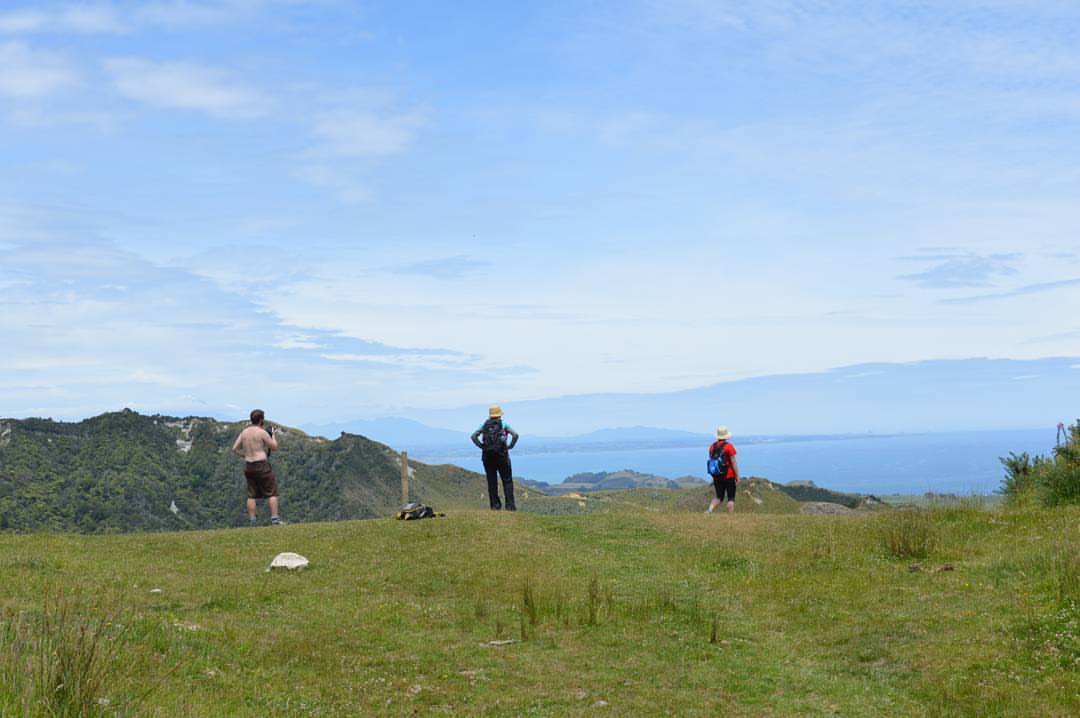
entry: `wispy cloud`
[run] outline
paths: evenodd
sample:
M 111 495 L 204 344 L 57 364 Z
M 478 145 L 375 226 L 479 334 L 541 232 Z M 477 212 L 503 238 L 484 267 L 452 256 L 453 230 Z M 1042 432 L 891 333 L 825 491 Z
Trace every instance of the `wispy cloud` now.
M 286 9 L 290 7 L 319 6 L 341 8 L 347 8 L 349 3 L 342 3 L 337 0 L 155 0 L 136 3 L 131 14 L 138 24 L 177 30 L 203 26 L 219 25 L 239 21 L 249 21 L 264 11 Z
M 417 113 L 401 115 L 382 115 L 369 111 L 353 111 L 330 114 L 319 118 L 314 122 L 312 133 L 317 142 L 311 154 L 321 157 L 353 158 L 392 155 L 405 151 L 412 143 L 418 128 L 424 124 L 424 117 Z
M 966 304 L 1012 298 L 1058 290 L 1073 287 L 1080 286 L 1080 278 L 1074 278 L 1065 280 L 1032 284 L 1026 285 L 1002 292 L 947 299 L 940 300 L 944 304 Z
M 1080 339 L 1080 329 L 1062 332 L 1033 337 L 1023 342 L 1023 344 L 1035 344 L 1052 343 L 1066 341 L 1071 341 Z
M 258 6 L 258 2 L 239 3 L 234 0 L 219 1 L 213 3 L 194 0 L 168 0 L 161 2 L 148 2 L 139 7 L 136 13 L 138 20 L 147 24 L 176 28 L 220 23 L 232 17 L 245 6 Z
M 457 280 L 488 267 L 490 263 L 463 255 L 424 260 L 395 266 L 390 271 L 397 274 L 424 276 L 440 280 Z
M 432 353 L 392 354 L 385 355 L 375 354 L 356 354 L 324 353 L 319 355 L 323 359 L 334 362 L 361 363 L 365 364 L 386 365 L 412 369 L 455 369 L 467 366 L 475 361 L 475 357 L 456 353 Z
M 328 191 L 341 204 L 353 206 L 370 204 L 374 197 L 367 175 L 371 174 L 369 165 L 372 161 L 404 153 L 411 147 L 417 132 L 426 122 L 425 116 L 418 112 L 398 114 L 367 109 L 350 109 L 325 112 L 318 115 L 311 126 L 312 145 L 298 157 L 294 172 L 295 176 L 314 187 Z
M 889 3 L 869 3 L 858 0 L 772 0 L 752 4 L 735 0 L 646 0 L 650 20 L 662 30 L 665 26 L 701 33 L 731 33 L 788 40 L 774 50 L 778 55 L 805 63 L 832 63 L 841 52 L 851 61 L 866 66 L 905 59 L 905 74 L 938 70 L 937 79 L 946 81 L 949 75 L 974 72 L 995 74 L 1004 77 L 1067 77 L 1080 68 L 1080 57 L 1070 28 L 1080 16 L 1074 3 L 1062 2 L 1033 3 L 1004 0 L 992 3 L 993 11 L 977 0 L 957 0 L 946 6 L 899 6 Z M 1042 42 L 1032 43 L 1027 36 L 1034 27 L 1041 31 Z
M 193 63 L 183 62 L 157 62 L 136 58 L 113 58 L 105 62 L 105 67 L 112 77 L 115 89 L 121 95 L 155 107 L 183 109 L 202 112 L 210 116 L 227 119 L 242 119 L 256 117 L 266 113 L 270 105 L 270 100 L 258 92 L 228 79 L 218 70 Z
M 1051 252 L 1046 255 L 1051 259 L 1062 260 L 1072 262 L 1080 261 L 1080 253 L 1069 251 L 1062 251 L 1058 252 Z
M 45 24 L 46 14 L 29 9 L 23 9 L 0 13 L 0 33 L 7 34 L 21 34 L 33 32 Z
M 95 129 L 101 132 L 107 132 L 115 129 L 121 118 L 116 115 L 105 112 L 91 111 L 60 111 L 50 108 L 44 108 L 37 106 L 24 106 L 13 109 L 7 116 L 7 120 L 12 126 L 31 129 L 42 129 L 72 127 L 87 127 Z
M 1023 256 L 1017 253 L 982 255 L 970 253 L 959 254 L 931 254 L 901 258 L 902 260 L 918 262 L 934 262 L 933 266 L 919 272 L 900 275 L 900 279 L 909 280 L 922 287 L 934 289 L 989 286 L 995 278 L 1011 276 L 1019 272 L 1013 265 Z
M 9 411 L 23 414 L 53 411 L 63 416 L 116 407 L 117 390 L 134 391 L 143 406 L 167 412 L 178 394 L 213 401 L 215 408 L 224 396 L 234 403 L 286 401 L 292 405 L 341 405 L 351 400 L 340 392 L 365 387 L 364 401 L 390 401 L 453 376 L 462 384 L 481 378 L 480 357 L 443 348 L 405 347 L 361 339 L 330 330 L 300 327 L 283 322 L 253 299 L 223 289 L 212 281 L 176 268 L 159 265 L 94 238 L 67 239 L 55 237 L 45 241 L 19 242 L 0 249 L 0 331 L 12 343 L 0 364 L 0 392 Z
M 79 75 L 63 56 L 53 52 L 34 50 L 22 42 L 10 41 L 0 45 L 0 95 L 19 100 L 37 100 L 56 93 L 78 83 Z
M 302 164 L 295 169 L 295 175 L 308 184 L 316 188 L 329 191 L 335 199 L 343 205 L 352 206 L 366 205 L 374 199 L 370 188 L 359 178 L 353 173 L 328 164 L 322 164 Z
M 36 6 L 0 12 L 0 34 L 67 33 L 95 34 L 125 32 L 128 28 L 117 11 L 109 2 L 98 4 L 72 4 L 55 7 L 44 7 Z
M 320 343 L 316 337 L 310 334 L 298 334 L 286 337 L 273 346 L 283 349 L 320 349 L 325 347 Z
M 120 4 L 104 0 L 100 2 L 38 3 L 27 2 L 23 6 L 0 12 L 0 34 L 19 35 L 60 33 L 103 34 L 129 33 L 142 28 L 185 29 L 201 26 L 219 25 L 232 21 L 249 19 L 268 8 L 301 4 L 307 0 L 164 0 L 152 1 L 136 0 Z

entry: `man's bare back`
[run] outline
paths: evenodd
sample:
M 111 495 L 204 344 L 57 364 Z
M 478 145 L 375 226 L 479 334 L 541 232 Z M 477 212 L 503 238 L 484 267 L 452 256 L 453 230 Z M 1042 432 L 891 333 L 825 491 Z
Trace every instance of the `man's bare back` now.
M 233 452 L 243 456 L 246 462 L 266 461 L 268 457 L 267 450 L 278 450 L 277 440 L 272 436 L 261 426 L 252 425 L 244 429 L 237 438 L 232 448 Z

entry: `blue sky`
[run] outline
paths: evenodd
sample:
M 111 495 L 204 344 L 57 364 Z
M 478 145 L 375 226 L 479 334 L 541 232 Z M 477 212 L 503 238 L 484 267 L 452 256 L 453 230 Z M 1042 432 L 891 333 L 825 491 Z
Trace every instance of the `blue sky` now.
M 266 0 L 56 3 L 1 1 L 0 21 L 0 415 L 78 417 L 125 406 L 152 412 L 242 414 L 256 404 L 299 424 L 392 414 L 401 407 L 445 407 L 590 392 L 660 392 L 751 376 L 818 371 L 851 364 L 981 356 L 1020 358 L 1080 355 L 1080 142 L 1080 5 L 1051 1 L 864 2 L 832 0 L 557 2 L 357 2 Z

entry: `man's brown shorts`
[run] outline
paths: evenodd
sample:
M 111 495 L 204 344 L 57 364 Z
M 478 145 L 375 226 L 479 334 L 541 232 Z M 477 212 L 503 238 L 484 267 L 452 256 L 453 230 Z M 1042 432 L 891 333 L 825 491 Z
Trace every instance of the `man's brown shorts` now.
M 254 462 L 246 462 L 244 473 L 247 483 L 247 494 L 249 499 L 257 499 L 278 496 L 278 488 L 275 475 L 268 461 L 263 460 Z

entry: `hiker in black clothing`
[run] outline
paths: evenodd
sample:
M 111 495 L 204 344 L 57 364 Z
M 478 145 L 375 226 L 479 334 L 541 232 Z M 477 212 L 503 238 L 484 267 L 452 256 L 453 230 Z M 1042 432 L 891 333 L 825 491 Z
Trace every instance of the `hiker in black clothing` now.
M 503 413 L 498 404 L 489 408 L 489 419 L 472 435 L 471 440 L 477 447 L 482 449 L 482 460 L 486 475 L 491 509 L 499 511 L 502 507 L 498 491 L 498 479 L 501 478 L 506 501 L 506 511 L 516 511 L 513 486 L 511 462 L 509 452 L 517 443 L 519 436 L 511 427 L 502 421 Z M 507 436 L 511 437 L 508 445 Z

